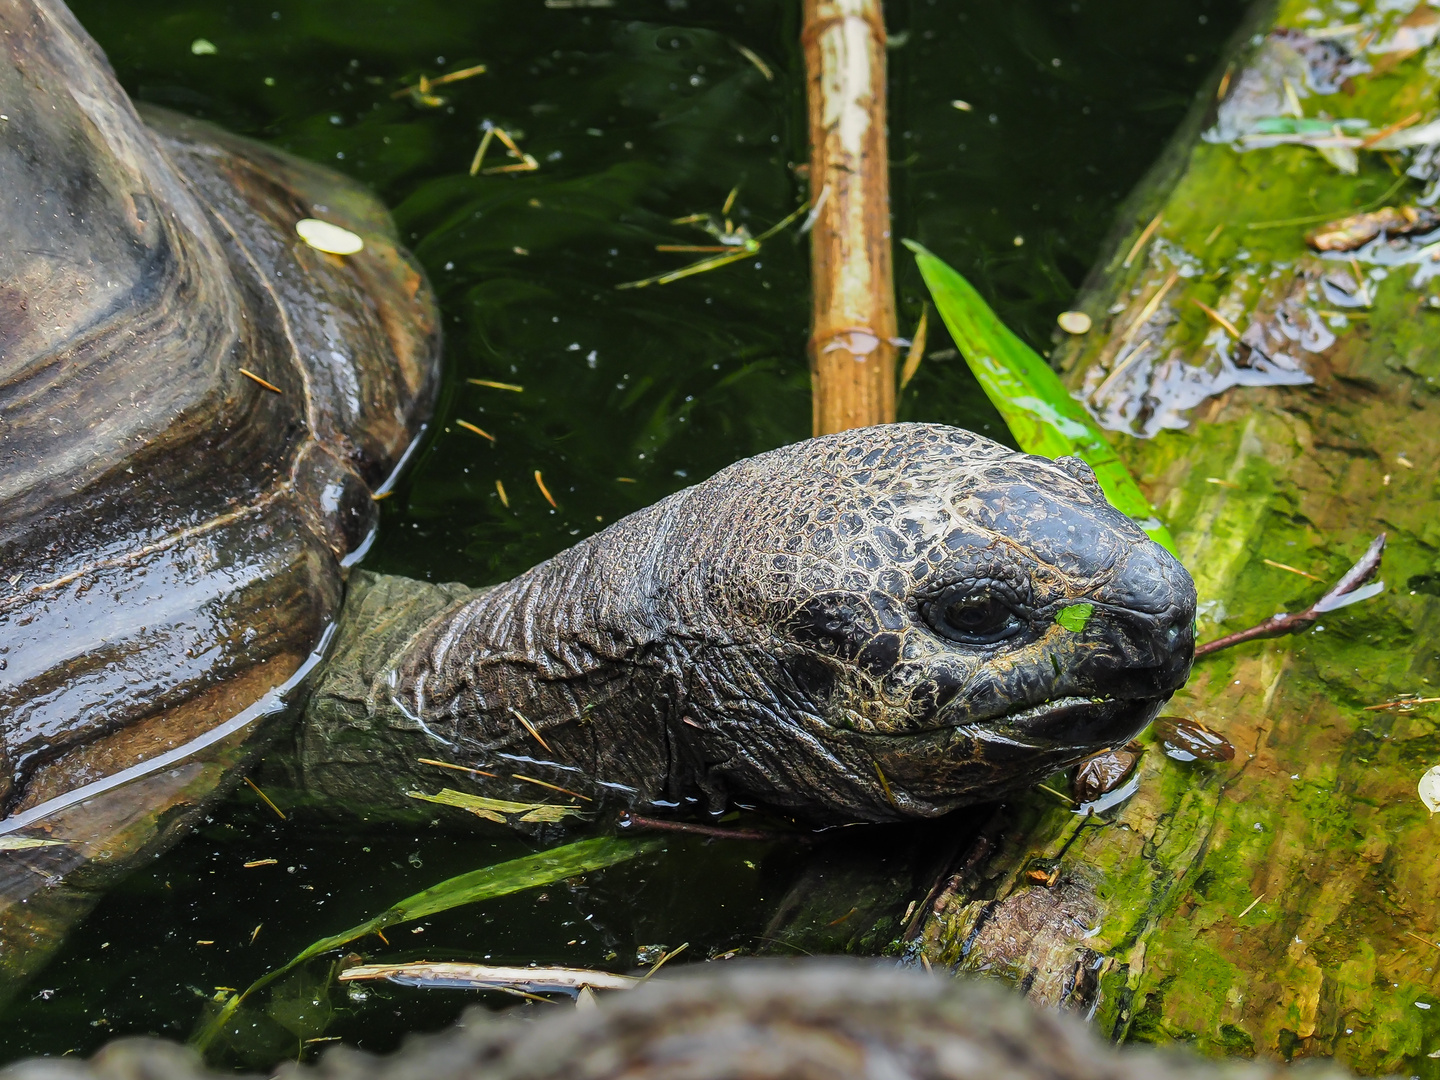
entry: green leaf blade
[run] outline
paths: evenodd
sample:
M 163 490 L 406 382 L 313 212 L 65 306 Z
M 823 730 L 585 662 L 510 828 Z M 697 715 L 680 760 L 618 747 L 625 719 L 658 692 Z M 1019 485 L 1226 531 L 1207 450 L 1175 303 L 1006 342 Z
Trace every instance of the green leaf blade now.
M 1000 320 L 981 296 L 963 276 L 918 243 L 906 240 L 941 316 L 972 372 L 1024 451 L 1046 457 L 1077 456 L 1089 464 L 1107 498 L 1116 509 L 1134 519 L 1149 536 L 1174 554 L 1177 548 L 1167 528 L 1157 520 L 1152 507 L 1099 426 L 1080 403 L 1073 398 L 1050 366 Z

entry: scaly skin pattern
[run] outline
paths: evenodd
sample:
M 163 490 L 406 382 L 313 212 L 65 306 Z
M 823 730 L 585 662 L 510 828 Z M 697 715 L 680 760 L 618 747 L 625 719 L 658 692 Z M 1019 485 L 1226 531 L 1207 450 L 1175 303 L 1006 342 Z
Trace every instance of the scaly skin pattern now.
M 403 640 L 391 622 L 380 654 L 362 627 L 331 661 L 326 684 L 364 684 L 346 706 L 357 723 L 413 732 L 428 753 L 482 768 L 506 766 L 568 787 L 587 781 L 650 804 L 696 801 L 714 811 L 740 795 L 822 820 L 935 815 L 1024 786 L 1099 749 L 1123 743 L 1144 727 L 1189 673 L 1195 590 L 1180 564 L 1107 503 L 1084 464 L 1022 455 L 971 433 L 941 425 L 898 424 L 818 438 L 747 459 L 622 521 L 501 586 L 457 598 Z M 1058 612 L 1083 602 L 1094 610 L 1078 632 L 1056 623 Z M 310 712 L 335 714 L 323 685 Z

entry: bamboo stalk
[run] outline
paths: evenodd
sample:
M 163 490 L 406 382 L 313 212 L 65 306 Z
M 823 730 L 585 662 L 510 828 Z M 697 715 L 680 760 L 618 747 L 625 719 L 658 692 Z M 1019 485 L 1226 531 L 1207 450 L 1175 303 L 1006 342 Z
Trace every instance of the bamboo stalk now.
M 885 34 L 880 0 L 804 0 L 803 48 L 805 57 L 811 154 L 813 321 L 809 346 L 815 435 L 895 421 L 896 322 L 890 228 L 885 80 Z

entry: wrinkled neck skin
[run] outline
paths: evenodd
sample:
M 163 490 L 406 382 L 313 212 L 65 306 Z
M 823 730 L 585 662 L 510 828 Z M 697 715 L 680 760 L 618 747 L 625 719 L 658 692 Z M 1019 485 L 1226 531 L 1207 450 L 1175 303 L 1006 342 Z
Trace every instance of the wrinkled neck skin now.
M 733 714 L 737 697 L 763 692 L 754 643 L 731 640 L 719 627 L 705 598 L 709 566 L 686 540 L 682 520 L 695 512 L 692 488 L 639 512 L 508 582 L 488 590 L 436 618 L 414 638 L 372 690 L 374 704 L 395 709 L 441 744 L 446 757 L 484 769 L 488 764 L 596 794 L 592 784 L 632 802 L 670 804 L 698 798 L 711 810 L 723 806 L 729 790 L 696 736 L 724 712 Z

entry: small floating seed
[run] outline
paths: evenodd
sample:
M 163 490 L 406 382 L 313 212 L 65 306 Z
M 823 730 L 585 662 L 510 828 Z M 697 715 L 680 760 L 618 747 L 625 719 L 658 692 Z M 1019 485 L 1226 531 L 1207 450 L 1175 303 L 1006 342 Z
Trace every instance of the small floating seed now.
M 1092 327 L 1092 321 L 1089 315 L 1081 311 L 1070 310 L 1061 313 L 1057 318 L 1057 322 L 1061 329 L 1070 334 L 1077 335 L 1087 334 Z
M 283 393 L 281 389 L 258 375 L 244 368 L 239 368 L 239 372 L 260 385 L 264 388 L 277 394 Z
M 338 255 L 353 255 L 364 249 L 364 241 L 360 236 L 342 227 L 315 218 L 305 218 L 297 222 L 295 227 L 297 235 L 308 245 L 323 252 Z

